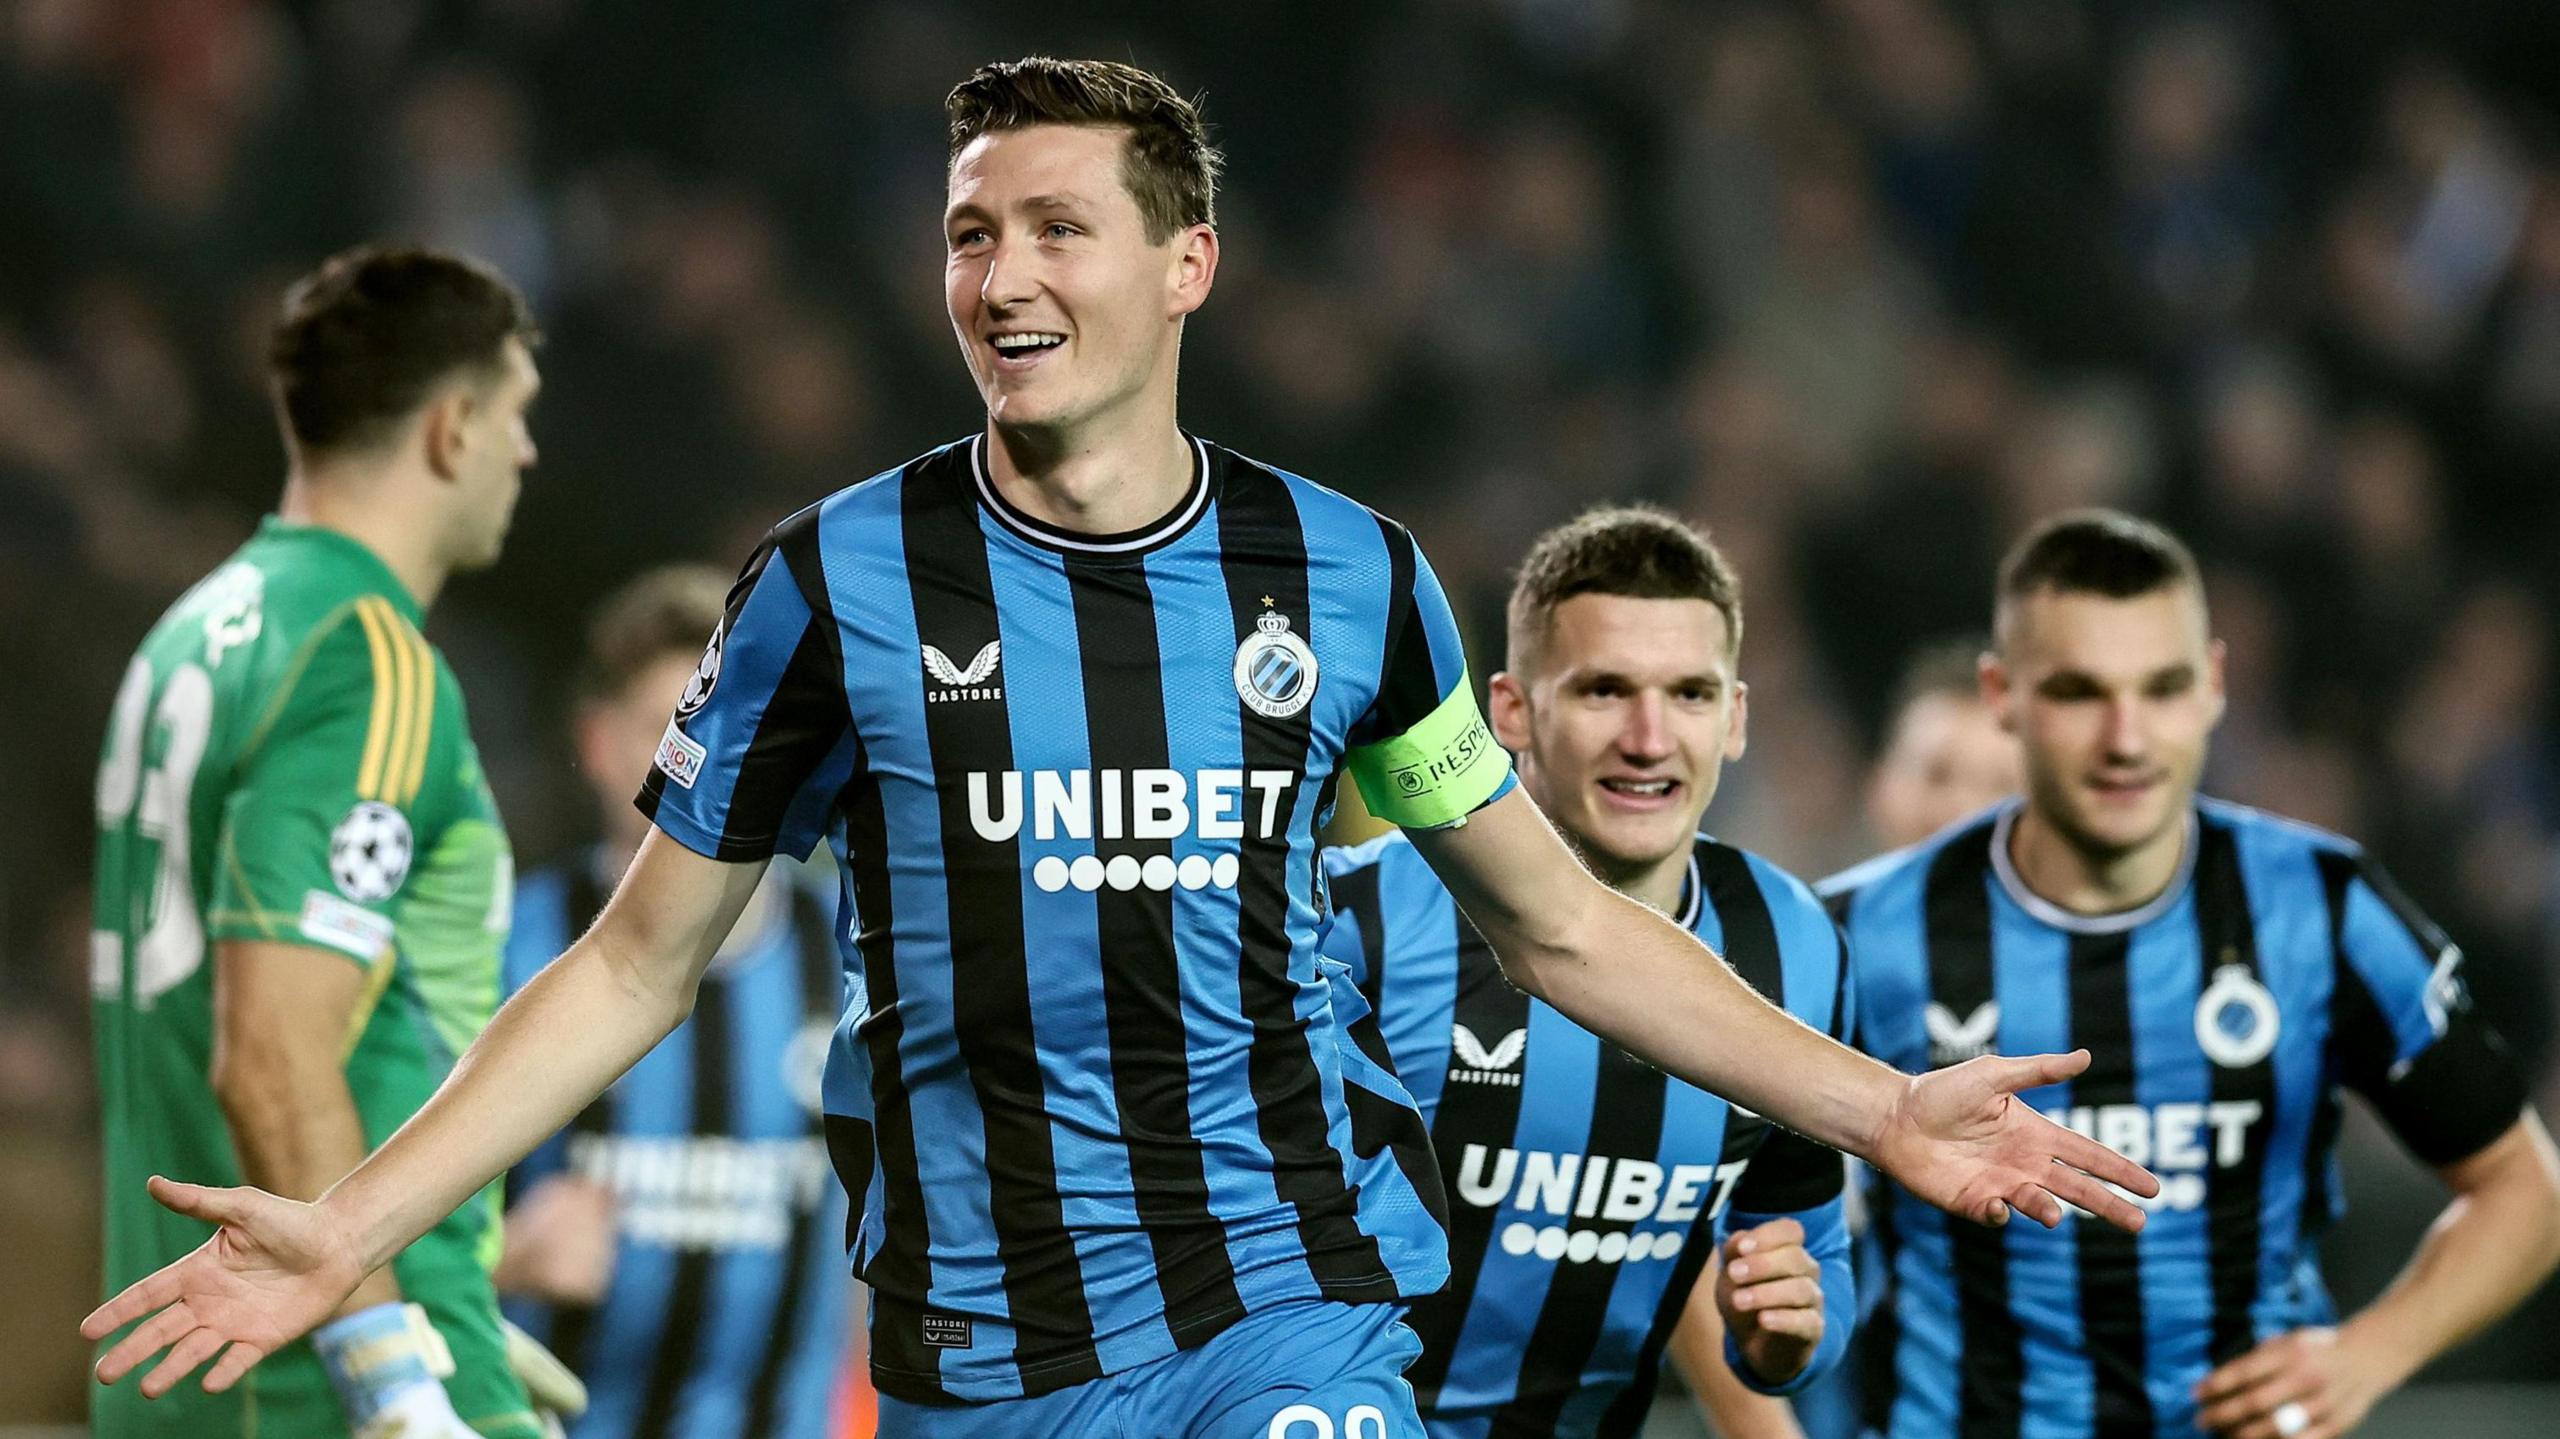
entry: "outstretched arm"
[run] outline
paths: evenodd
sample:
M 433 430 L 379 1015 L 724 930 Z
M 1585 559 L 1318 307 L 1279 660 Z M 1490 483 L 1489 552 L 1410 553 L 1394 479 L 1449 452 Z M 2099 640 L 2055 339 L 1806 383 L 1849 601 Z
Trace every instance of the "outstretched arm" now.
M 304 1204 L 252 1189 L 211 1189 L 154 1177 L 151 1192 L 171 1208 L 223 1226 L 203 1247 L 127 1288 L 85 1319 L 81 1332 L 94 1341 L 149 1315 L 96 1365 L 100 1382 L 114 1383 L 165 1347 L 172 1353 L 144 1379 L 144 1393 L 156 1398 L 227 1346 L 204 1382 L 210 1391 L 224 1390 L 262 1357 L 323 1321 L 364 1278 L 577 1113 L 688 1015 L 699 978 L 762 876 L 764 864 L 714 862 L 653 831 L 595 926 L 503 1008 L 432 1099 L 381 1148 L 314 1203 Z
M 1864 1157 L 1928 1202 L 1981 1223 L 2003 1223 L 2013 1208 L 2050 1227 L 2061 1221 L 2065 1201 L 2130 1231 L 2141 1227 L 2142 1212 L 2100 1180 L 2146 1195 L 2158 1192 L 2156 1179 L 2112 1151 L 2045 1119 L 2014 1098 L 2018 1091 L 2067 1079 L 2086 1066 L 2087 1055 L 1985 1058 L 1923 1076 L 1905 1076 L 1809 1028 L 1759 995 L 1683 929 L 1589 876 L 1527 796 L 1515 791 L 1481 808 L 1461 826 L 1412 832 L 1411 838 L 1491 945 L 1512 982 L 1615 1044 L 1693 1084 L 1721 1094 L 1824 1144 Z

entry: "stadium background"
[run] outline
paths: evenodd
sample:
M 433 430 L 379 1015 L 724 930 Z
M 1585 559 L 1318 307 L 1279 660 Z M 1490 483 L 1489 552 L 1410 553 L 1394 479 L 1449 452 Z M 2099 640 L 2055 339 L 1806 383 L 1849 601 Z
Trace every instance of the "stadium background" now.
M 458 670 L 523 863 L 543 864 L 586 833 L 559 694 L 585 607 L 619 579 L 671 557 L 734 563 L 773 518 L 977 423 L 937 296 L 942 91 L 979 61 L 1038 49 L 1138 60 L 1202 95 L 1229 156 L 1219 292 L 1188 333 L 1186 423 L 1407 518 L 1469 615 L 1479 674 L 1493 667 L 1505 570 L 1534 529 L 1602 498 L 1654 497 L 1710 524 L 1747 580 L 1756 742 L 1716 805 L 1714 829 L 1811 875 L 1860 857 L 1859 776 L 1902 655 L 1983 620 L 1992 560 L 2027 518 L 2073 502 L 2121 503 L 2176 523 L 2204 553 L 2234 686 L 2210 787 L 2363 837 L 2471 952 L 2478 996 L 2559 1100 L 2560 752 L 2552 727 L 2560 512 L 2560 10 L 2537 3 L 2136 4 L 2057 0 L 1833 0 L 1785 5 L 1563 0 L 1080 5 L 589 0 L 12 0 L 0 8 L 0 1076 L 1 1425 L 72 1422 L 82 1406 L 76 1321 L 95 1288 L 95 1135 L 83 998 L 89 779 L 107 703 L 128 650 L 163 605 L 241 539 L 281 478 L 256 361 L 280 285 L 327 252 L 367 237 L 411 237 L 481 253 L 525 285 L 551 335 L 531 473 L 503 565 L 452 587 L 430 626 Z M 2560 1384 L 2560 1295 L 2438 1364 L 2372 1432 L 2543 1432 Z M 2369 1124 L 2345 1149 L 2353 1214 L 2331 1239 L 2332 1277 L 2350 1303 L 2381 1286 L 2440 1201 Z

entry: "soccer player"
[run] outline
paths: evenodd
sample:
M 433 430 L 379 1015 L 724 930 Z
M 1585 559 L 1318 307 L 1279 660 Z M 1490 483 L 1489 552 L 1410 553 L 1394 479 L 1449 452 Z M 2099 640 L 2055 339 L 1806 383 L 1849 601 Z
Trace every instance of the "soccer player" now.
M 1868 1386 L 1870 1426 L 1894 1437 L 2230 1434 L 2238 1439 L 2323 1439 L 2353 1430 L 2377 1400 L 2439 1353 L 2508 1312 L 2560 1258 L 2560 1165 L 2512 1062 L 2467 998 L 2458 950 L 2351 841 L 2195 793 L 2225 683 L 2193 559 L 2158 526 L 2115 512 L 2085 510 L 2037 525 L 2006 558 L 1996 585 L 1995 648 L 1981 666 L 1984 696 L 2023 746 L 2024 799 L 1827 883 L 1849 938 L 1864 1044 L 1915 1070 L 2002 1051 L 2084 1046 L 2095 1058 L 2083 1074 L 2022 1098 L 2159 1172 L 2163 1186 L 2138 1237 L 2076 1219 L 2051 1232 L 1954 1226 L 1907 1192 L 1891 1191 L 1876 1214 L 1896 1294 L 1868 1334 L 1886 1360 Z M 2342 1088 L 2356 1091 L 2457 1196 L 2387 1294 L 2341 1324 L 2317 1273 L 2318 1241 L 2340 1198 L 2333 1163 Z
M 272 339 L 269 365 L 290 463 L 280 508 L 230 560 L 187 592 L 142 641 L 116 697 L 99 773 L 92 986 L 106 1148 L 106 1284 L 116 1290 L 207 1243 L 213 1215 L 170 1212 L 143 1193 L 146 1176 L 170 1172 L 314 1200 L 418 1109 L 496 1008 L 510 878 L 509 853 L 449 669 L 418 627 L 449 576 L 496 560 L 532 449 L 524 415 L 538 385 L 525 303 L 501 277 L 470 261 L 423 250 L 358 250 L 335 257 L 292 287 Z M 96 1434 L 526 1436 L 539 1430 L 507 1358 L 487 1264 L 499 1236 L 496 1191 L 477 1183 L 453 1192 L 412 1245 L 304 1315 L 312 1340 L 280 1346 L 250 1384 L 148 1407 L 135 1384 L 96 1395 Z
M 590 1402 L 571 1439 L 747 1435 L 768 1439 L 816 1439 L 829 1431 L 828 1400 L 846 1349 L 847 1282 L 842 1270 L 843 1192 L 831 1177 L 818 1121 L 820 1068 L 842 1004 L 843 973 L 826 911 L 780 867 L 768 876 L 704 974 L 691 1018 L 511 1174 L 506 1254 L 496 1274 L 510 1314 L 586 1380 Z M 506 960 L 507 988 L 516 991 L 590 924 L 650 828 L 628 799 L 649 767 L 671 702 L 698 684 L 702 637 L 722 620 L 727 577 L 706 567 L 673 566 L 643 575 L 606 600 L 593 620 L 577 686 L 578 762 L 601 807 L 602 842 L 519 885 Z
M 1756 996 L 1676 925 L 1590 879 L 1517 787 L 1475 706 L 1446 598 L 1405 531 L 1344 497 L 1179 430 L 1174 385 L 1184 320 L 1208 298 L 1220 255 L 1211 202 L 1218 162 L 1196 110 L 1160 79 L 1122 64 L 1034 59 L 983 67 L 952 92 L 945 304 L 988 415 L 984 430 L 842 491 L 781 524 L 747 564 L 694 688 L 677 704 L 641 802 L 656 826 L 593 928 L 509 1003 L 433 1104 L 320 1204 L 164 1182 L 163 1202 L 224 1225 L 221 1239 L 91 1315 L 89 1332 L 154 1313 L 99 1365 L 110 1381 L 167 1346 L 145 1388 L 158 1393 L 222 1350 L 205 1381 L 219 1388 L 327 1312 L 352 1283 L 573 1115 L 686 1015 L 702 973 L 778 851 L 804 855 L 823 839 L 845 860 L 861 994 L 828 1061 L 825 1132 L 858 1212 L 853 1262 L 873 1291 L 871 1357 L 887 1434 L 1412 1435 L 1418 1424 L 1401 1373 L 1417 1346 L 1399 1311 L 1447 1278 L 1437 1185 L 1395 1160 L 1428 1142 L 1410 1102 L 1347 1041 L 1317 954 L 1316 829 L 1346 771 L 1378 814 L 1406 827 L 1522 987 L 1634 1053 L 1879 1165 L 1972 1219 L 2061 1221 L 2063 1200 L 2140 1222 L 2100 1178 L 2149 1187 L 2139 1167 L 2009 1101 L 2013 1091 L 2076 1073 L 2081 1056 L 2005 1060 L 1914 1081 L 1835 1044 Z
M 1636 1060 L 1505 982 L 1492 953 L 1411 841 L 1394 834 L 1325 856 L 1334 913 L 1324 946 L 1375 1008 L 1374 1035 L 1419 1103 L 1452 1193 L 1452 1282 L 1411 1312 L 1424 1352 L 1408 1374 L 1427 1427 L 1441 1439 L 1504 1435 L 1633 1435 L 1644 1421 L 1666 1344 L 1696 1379 L 1733 1373 L 1739 1395 L 1794 1393 L 1824 1371 L 1843 1349 L 1856 1302 L 1842 1212 L 1842 1156 Z M 1747 696 L 1737 673 L 1743 617 L 1739 581 L 1705 537 L 1659 510 L 1602 508 L 1539 538 L 1523 563 L 1508 604 L 1509 669 L 1490 680 L 1492 733 L 1517 757 L 1521 785 L 1601 879 L 1713 944 L 1743 977 L 1812 1027 L 1845 1036 L 1852 1020 L 1843 944 L 1812 890 L 1766 861 L 1698 832 L 1725 763 L 1744 752 Z M 1716 1339 L 1704 1346 L 1684 1314 L 1704 1316 Z
M 1908 663 L 1898 688 L 1884 744 L 1869 775 L 1864 801 L 1869 825 L 1877 842 L 1889 849 L 1916 844 L 1942 828 L 2018 792 L 2021 785 L 2018 745 L 1983 699 L 1976 666 L 1982 646 L 1978 643 L 1943 643 L 1919 651 Z

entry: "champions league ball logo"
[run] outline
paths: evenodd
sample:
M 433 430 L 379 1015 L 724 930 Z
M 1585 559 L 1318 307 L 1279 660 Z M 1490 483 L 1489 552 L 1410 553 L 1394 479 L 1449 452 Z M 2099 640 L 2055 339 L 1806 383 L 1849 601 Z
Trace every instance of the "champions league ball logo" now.
M 331 834 L 329 855 L 332 878 L 343 895 L 362 904 L 386 900 L 399 891 L 413 860 L 414 842 L 410 824 L 399 810 L 377 801 L 364 801 L 352 808 Z
M 1234 681 L 1241 701 L 1258 713 L 1273 719 L 1289 718 L 1303 711 L 1313 698 L 1318 678 L 1318 661 L 1309 646 L 1290 630 L 1288 618 L 1277 613 L 1265 613 L 1257 618 L 1257 632 L 1239 644 L 1234 664 Z
M 676 705 L 675 715 L 678 720 L 688 719 L 700 711 L 709 700 L 719 679 L 722 665 L 725 631 L 725 619 L 717 626 L 694 673 L 689 679 Z

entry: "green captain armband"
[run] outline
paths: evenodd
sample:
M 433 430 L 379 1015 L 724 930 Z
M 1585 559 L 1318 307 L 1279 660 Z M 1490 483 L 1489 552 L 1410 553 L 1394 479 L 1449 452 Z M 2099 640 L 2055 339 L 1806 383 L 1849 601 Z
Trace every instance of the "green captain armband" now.
M 1463 671 L 1456 686 L 1433 712 L 1400 735 L 1353 750 L 1345 761 L 1370 812 L 1378 819 L 1405 828 L 1440 828 L 1459 822 L 1498 793 L 1510 772 L 1509 757 L 1493 738 L 1476 703 L 1470 678 Z

